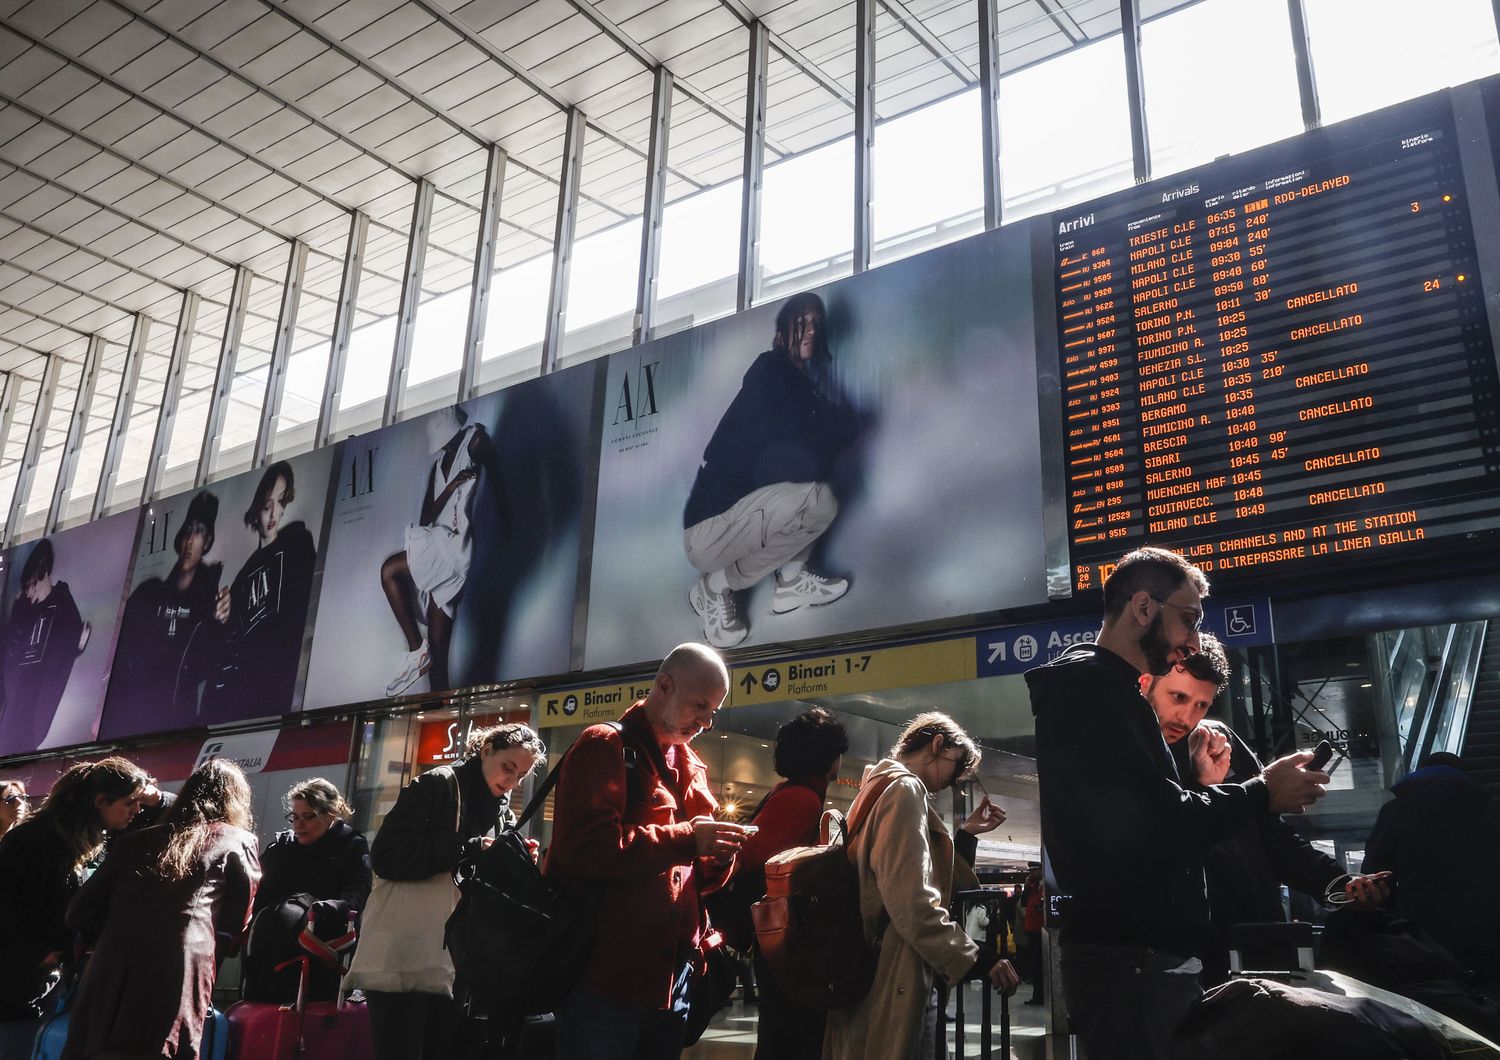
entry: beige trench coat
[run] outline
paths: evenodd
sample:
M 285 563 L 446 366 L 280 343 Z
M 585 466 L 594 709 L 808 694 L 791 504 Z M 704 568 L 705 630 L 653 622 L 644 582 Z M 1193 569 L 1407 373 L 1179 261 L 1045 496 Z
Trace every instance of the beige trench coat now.
M 934 971 L 950 984 L 958 982 L 976 962 L 978 948 L 948 912 L 955 874 L 954 844 L 940 816 L 931 808 L 925 784 L 897 761 L 886 759 L 877 764 L 866 779 L 865 791 L 881 776 L 893 773 L 896 778 L 880 796 L 849 852 L 860 877 L 860 902 L 867 940 L 881 939 L 876 978 L 870 992 L 860 1004 L 828 1013 L 823 1055 L 825 1060 L 915 1060 L 918 1053 L 925 1007 L 934 985 Z M 972 870 L 965 863 L 957 867 L 967 887 L 975 884 Z

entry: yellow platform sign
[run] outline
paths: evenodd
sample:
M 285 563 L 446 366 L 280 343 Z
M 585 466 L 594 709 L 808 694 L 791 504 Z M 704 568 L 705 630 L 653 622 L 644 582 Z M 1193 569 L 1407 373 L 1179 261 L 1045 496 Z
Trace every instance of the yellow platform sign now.
M 792 699 L 815 698 L 972 679 L 976 676 L 976 654 L 973 636 L 913 645 L 818 655 L 733 668 L 728 705 L 733 707 Z
M 731 686 L 724 708 L 797 699 L 826 697 L 971 679 L 976 677 L 976 641 L 972 636 L 919 644 L 797 657 L 731 668 Z M 539 694 L 537 715 L 539 728 L 590 724 L 617 719 L 633 702 L 644 697 L 652 686 L 651 676 L 630 682 L 551 691 Z
M 647 677 L 633 682 L 547 692 L 540 694 L 538 700 L 538 726 L 544 728 L 571 725 L 587 725 L 618 719 L 633 702 L 644 697 L 651 688 L 652 678 Z

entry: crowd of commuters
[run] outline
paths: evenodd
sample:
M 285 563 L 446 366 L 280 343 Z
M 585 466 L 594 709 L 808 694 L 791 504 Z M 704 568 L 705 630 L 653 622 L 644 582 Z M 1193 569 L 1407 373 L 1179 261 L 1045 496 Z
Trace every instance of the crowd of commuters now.
M 557 1012 L 557 1054 L 565 1060 L 676 1058 L 684 1048 L 695 983 L 717 938 L 709 908 L 754 962 L 760 994 L 757 1057 L 908 1058 L 933 1055 L 946 990 L 976 978 L 1010 994 L 1022 979 L 986 940 L 1016 927 L 1034 1004 L 1045 999 L 1042 932 L 1052 906 L 1064 1006 L 1091 1059 L 1170 1057 L 1175 1028 L 1205 988 L 1228 977 L 1228 927 L 1280 918 L 1283 883 L 1320 900 L 1385 905 L 1421 921 L 1469 967 L 1495 978 L 1498 947 L 1446 901 L 1453 881 L 1432 871 L 1461 848 L 1476 883 L 1499 879 L 1500 813 L 1453 756 L 1434 756 L 1396 788 L 1369 840 L 1365 875 L 1348 875 L 1280 818 L 1316 802 L 1329 779 L 1300 752 L 1263 765 L 1231 729 L 1205 717 L 1230 677 L 1224 648 L 1200 628 L 1207 579 L 1178 554 L 1146 548 L 1125 556 L 1106 582 L 1101 634 L 1030 672 L 1044 839 L 1052 877 L 1033 864 L 1010 915 L 964 925 L 953 894 L 973 886 L 978 837 L 1006 820 L 987 795 L 952 833 L 932 799 L 976 774 L 981 749 L 949 715 L 926 711 L 908 722 L 885 757 L 866 769 L 847 842 L 865 940 L 878 954 L 872 986 L 857 1002 L 829 1011 L 783 988 L 735 911 L 764 892 L 766 863 L 783 852 L 828 841 L 824 807 L 850 742 L 841 722 L 817 707 L 781 725 L 772 757 L 781 781 L 743 823 L 723 820 L 694 740 L 710 729 L 730 687 L 725 662 L 706 644 L 682 644 L 665 657 L 646 695 L 615 722 L 588 726 L 576 739 L 557 783 L 545 876 L 597 912 L 598 930 L 579 977 Z M 466 995 L 442 942 L 458 897 L 453 870 L 515 824 L 509 797 L 548 755 L 537 732 L 514 722 L 475 732 L 459 761 L 413 778 L 367 844 L 338 788 L 321 777 L 298 782 L 283 797 L 289 828 L 258 852 L 246 777 L 224 760 L 204 762 L 173 797 L 132 762 L 117 756 L 68 768 L 36 808 L 20 780 L 0 783 L 0 1060 L 29 1058 L 38 1030 L 53 1012 L 71 1011 L 65 1056 L 197 1056 L 220 964 L 248 940 L 243 988 L 247 999 L 283 1003 L 297 995 L 297 979 L 274 970 L 288 955 L 359 935 L 345 987 L 364 991 L 376 1060 L 457 1056 Z M 308 997 L 331 999 L 341 986 L 336 956 L 307 981 Z

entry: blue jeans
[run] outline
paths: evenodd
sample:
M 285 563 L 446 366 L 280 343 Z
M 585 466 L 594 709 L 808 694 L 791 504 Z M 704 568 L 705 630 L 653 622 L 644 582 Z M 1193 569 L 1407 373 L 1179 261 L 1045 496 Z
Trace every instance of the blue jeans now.
M 688 989 L 692 976 L 692 965 L 688 962 L 679 972 L 673 988 L 671 1008 L 663 1010 L 634 1006 L 606 997 L 582 984 L 575 989 L 557 1012 L 557 1060 L 676 1060 L 683 1050 L 688 1008 Z

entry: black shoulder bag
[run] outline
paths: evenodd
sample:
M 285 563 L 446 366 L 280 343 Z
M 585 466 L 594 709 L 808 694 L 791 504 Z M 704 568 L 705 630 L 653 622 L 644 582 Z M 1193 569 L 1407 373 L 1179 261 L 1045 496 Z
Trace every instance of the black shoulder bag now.
M 453 960 L 458 986 L 468 991 L 473 1006 L 493 1017 L 521 1017 L 553 1012 L 579 982 L 596 935 L 597 896 L 563 890 L 543 876 L 520 830 L 539 810 L 561 776 L 571 747 L 533 796 L 515 826 L 500 833 L 491 845 L 461 862 L 453 875 L 462 895 L 445 928 L 445 945 Z M 634 751 L 628 746 L 624 749 L 627 774 L 627 807 L 634 796 Z

